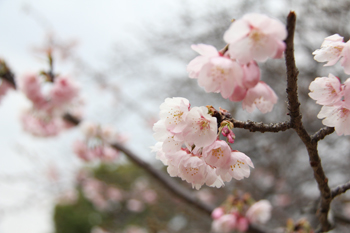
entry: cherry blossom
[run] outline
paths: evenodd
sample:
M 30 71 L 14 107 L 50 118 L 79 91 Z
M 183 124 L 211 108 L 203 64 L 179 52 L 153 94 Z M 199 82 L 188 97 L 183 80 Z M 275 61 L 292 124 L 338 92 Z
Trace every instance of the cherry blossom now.
M 231 155 L 231 149 L 229 145 L 224 141 L 220 140 L 218 140 L 214 142 L 214 143 L 207 147 L 203 148 L 203 150 L 202 155 L 206 163 L 214 167 L 221 167 L 225 166 L 230 159 Z
M 247 218 L 243 217 L 239 217 L 237 220 L 236 229 L 241 232 L 246 232 L 248 230 L 249 226 L 249 222 Z
M 243 109 L 244 109 L 251 113 L 255 108 L 255 107 L 259 109 L 262 113 L 266 113 L 272 111 L 274 104 L 276 104 L 278 98 L 274 91 L 264 82 L 260 81 L 255 87 L 248 89 L 247 93 L 243 100 L 242 105 Z
M 260 80 L 260 70 L 258 65 L 255 61 L 251 61 L 246 64 L 242 65 L 243 70 L 244 72 L 244 76 L 243 81 L 242 83 L 245 88 L 252 88 L 256 86 Z
M 172 98 L 168 98 L 160 105 L 160 120 L 154 124 L 153 128 L 154 132 L 154 137 L 158 142 L 151 148 L 156 154 L 156 158 L 162 161 L 163 164 L 167 166 L 167 170 L 170 176 L 174 177 L 178 177 L 192 184 L 192 187 L 198 189 L 205 184 L 212 187 L 222 187 L 224 184 L 223 180 L 229 181 L 233 178 L 241 179 L 249 176 L 249 164 L 252 168 L 251 160 L 245 155 L 236 155 L 237 151 L 232 152 L 231 148 L 225 141 L 217 140 L 218 136 L 218 131 L 217 118 L 210 115 L 210 106 L 206 107 L 195 107 L 191 108 L 188 100 L 178 97 Z M 232 127 L 228 121 L 225 126 L 221 126 L 220 130 L 230 143 L 234 142 L 235 136 L 231 129 L 226 125 Z M 231 165 L 238 169 L 230 173 Z M 95 130 L 91 129 L 89 132 Z
M 334 105 L 328 106 L 323 106 L 321 110 L 317 116 L 319 119 L 323 119 L 322 123 L 327 126 L 331 127 L 335 127 L 335 131 L 339 136 L 344 135 L 350 135 L 350 107 L 344 102 L 337 102 L 339 103 Z
M 211 144 L 216 140 L 217 136 L 217 119 L 208 114 L 208 109 L 205 107 L 194 107 L 189 111 L 187 118 L 187 126 L 185 129 L 185 140 L 190 144 L 194 144 L 198 147 L 202 147 L 207 146 Z
M 185 120 L 190 108 L 190 105 L 188 100 L 184 98 L 179 97 L 176 97 L 172 98 L 166 98 L 164 102 L 160 106 L 160 118 L 163 120 L 167 130 L 171 131 L 173 133 L 181 133 L 186 125 L 186 124 Z
M 41 83 L 42 83 L 38 76 L 31 74 L 29 75 L 25 75 L 20 81 L 20 88 L 27 97 L 28 99 L 32 101 L 34 107 L 40 109 L 47 107 L 47 102 L 45 97 L 42 92 L 41 87 Z
M 22 125 L 24 130 L 34 135 L 34 136 L 43 137 L 54 136 L 58 134 L 64 127 L 64 123 L 62 119 L 60 118 L 53 117 L 43 112 L 32 110 L 27 110 L 22 113 L 21 118 Z
M 206 90 L 206 92 L 214 92 L 218 93 L 220 92 L 223 98 L 227 98 L 232 95 L 233 90 L 237 85 L 241 86 L 243 78 L 243 71 L 241 66 L 237 62 L 233 61 L 228 58 L 224 57 L 214 57 L 209 60 L 209 62 L 204 65 L 200 71 L 198 77 L 198 84 Z
M 232 151 L 231 154 L 229 161 L 225 164 L 225 166 L 217 168 L 217 173 L 223 180 L 227 182 L 231 181 L 232 178 L 239 180 L 249 177 L 250 173 L 250 167 L 254 168 L 254 166 L 250 158 L 243 153 L 238 151 Z
M 204 65 L 208 62 L 210 58 L 215 57 L 219 57 L 220 55 L 216 48 L 210 45 L 202 44 L 198 44 L 196 45 L 192 45 L 191 47 L 192 49 L 200 54 L 200 56 L 198 56 L 194 59 L 188 64 L 187 69 L 190 78 L 198 78 L 199 73 Z
M 75 141 L 73 147 L 74 151 L 77 155 L 80 158 L 86 162 L 89 162 L 96 159 L 106 162 L 114 161 L 115 159 L 119 157 L 119 152 L 110 146 L 111 144 L 116 142 L 120 142 L 118 139 L 122 137 L 110 128 L 110 126 L 102 126 L 87 121 L 82 123 L 80 127 L 85 137 L 85 141 L 79 140 Z
M 310 92 L 309 95 L 312 99 L 316 100 L 316 103 L 322 105 L 330 105 L 339 101 L 340 101 L 343 95 L 343 89 L 341 84 L 339 78 L 331 74 L 330 73 L 328 77 L 320 77 L 316 78 L 313 82 L 312 81 L 309 87 Z
M 272 207 L 269 201 L 267 200 L 260 200 L 252 205 L 248 210 L 246 214 L 247 217 L 251 223 L 256 224 L 264 224 L 270 219 L 271 215 L 271 211 Z
M 235 216 L 231 214 L 225 214 L 219 218 L 214 220 L 212 224 L 212 230 L 216 233 L 228 233 L 232 232 L 233 229 L 235 229 L 237 220 L 236 221 L 236 216 Z
M 341 66 L 343 66 L 344 70 L 344 71 L 346 74 L 350 74 L 350 41 L 348 41 L 345 45 L 342 52 L 342 56 L 343 56 L 341 60 Z
M 331 66 L 335 64 L 340 58 L 342 56 L 342 52 L 345 46 L 345 44 L 343 41 L 343 37 L 339 36 L 337 33 L 333 35 L 325 38 L 324 42 L 322 44 L 320 49 L 315 50 L 312 54 L 314 55 L 314 59 L 319 62 L 328 62 L 323 66 Z
M 224 33 L 224 39 L 229 45 L 229 50 L 228 52 L 231 58 L 237 59 L 240 63 L 245 64 L 253 60 L 261 62 L 266 61 L 268 57 L 275 58 L 280 58 L 285 49 L 285 45 L 283 41 L 287 37 L 287 32 L 285 26 L 280 21 L 270 18 L 262 14 L 252 13 L 244 15 L 242 19 L 239 19 L 233 22 L 228 30 Z
M 215 208 L 212 213 L 211 216 L 213 219 L 218 219 L 224 215 L 225 213 L 223 208 L 221 207 L 217 207 L 219 208 Z
M 66 77 L 60 77 L 62 76 L 55 78 L 54 84 L 50 92 L 51 101 L 53 105 L 57 107 L 65 104 L 71 101 L 76 97 L 77 97 L 79 88 L 78 87 L 76 83 Z

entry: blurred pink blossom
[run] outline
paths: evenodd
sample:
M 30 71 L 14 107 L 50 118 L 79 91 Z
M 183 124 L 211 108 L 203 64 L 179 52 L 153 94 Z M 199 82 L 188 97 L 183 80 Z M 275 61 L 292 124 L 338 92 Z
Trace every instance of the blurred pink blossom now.
M 229 44 L 229 48 L 228 52 L 232 59 L 237 59 L 240 63 L 245 64 L 253 60 L 261 62 L 266 61 L 268 57 L 273 58 L 280 58 L 285 50 L 285 44 L 283 41 L 287 36 L 287 31 L 285 26 L 279 21 L 262 14 L 252 13 L 244 15 L 241 19 L 234 21 L 224 35 L 224 40 Z

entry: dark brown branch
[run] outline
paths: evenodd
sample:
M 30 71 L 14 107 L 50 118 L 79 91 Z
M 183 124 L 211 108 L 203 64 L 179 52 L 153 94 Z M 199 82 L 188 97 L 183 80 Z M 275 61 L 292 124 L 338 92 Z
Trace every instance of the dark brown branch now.
M 315 133 L 315 134 L 311 136 L 312 141 L 316 141 L 315 142 L 319 141 L 323 139 L 328 135 L 332 134 L 335 130 L 334 127 L 326 127 L 322 128 Z
M 257 131 L 262 133 L 267 132 L 278 132 L 287 130 L 291 128 L 289 121 L 287 121 L 279 123 L 274 123 L 266 124 L 261 122 L 257 122 L 251 121 L 249 120 L 245 122 L 244 121 L 240 121 L 232 118 L 228 120 L 231 121 L 234 125 L 235 128 L 240 128 L 247 129 L 251 132 L 255 132 Z
M 218 126 L 220 128 L 220 124 L 224 121 L 229 121 L 233 123 L 235 129 L 236 128 L 240 128 L 247 129 L 251 132 L 262 132 L 260 133 L 269 132 L 278 132 L 287 130 L 291 128 L 289 121 L 282 122 L 278 123 L 272 123 L 268 124 L 260 122 L 256 122 L 248 120 L 246 122 L 234 119 L 229 112 L 225 110 L 220 108 L 220 111 L 217 111 L 214 107 L 210 106 L 207 106 L 213 114 L 213 116 L 217 118 Z
M 308 151 L 310 164 L 313 170 L 314 176 L 316 180 L 321 194 L 320 205 L 317 211 L 317 215 L 320 223 L 320 229 L 317 231 L 324 232 L 330 230 L 331 226 L 327 219 L 331 201 L 332 201 L 330 189 L 328 185 L 328 179 L 325 175 L 318 152 L 317 145 L 317 141 L 312 139 L 305 129 L 302 123 L 302 116 L 300 112 L 300 103 L 298 97 L 298 88 L 297 83 L 299 70 L 296 68 L 294 54 L 294 35 L 296 19 L 295 12 L 291 11 L 287 19 L 287 26 L 288 36 L 286 40 L 285 39 L 286 47 L 285 56 L 287 72 L 287 90 L 288 108 L 291 121 L 291 126 L 297 133 L 305 145 Z
M 331 198 L 333 199 L 337 196 L 341 194 L 346 192 L 346 191 L 350 189 L 350 181 L 346 183 L 337 187 L 332 189 L 331 194 Z

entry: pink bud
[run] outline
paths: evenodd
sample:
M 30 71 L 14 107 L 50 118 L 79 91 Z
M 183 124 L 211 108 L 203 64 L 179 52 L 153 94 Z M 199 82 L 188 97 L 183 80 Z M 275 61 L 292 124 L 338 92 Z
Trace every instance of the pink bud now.
M 244 217 L 240 217 L 237 222 L 236 227 L 240 232 L 246 232 L 248 230 L 249 224 L 248 219 Z
M 226 137 L 229 135 L 230 131 L 227 126 L 224 126 L 222 130 L 222 134 L 225 138 Z
M 224 215 L 224 211 L 223 208 L 219 207 L 220 208 L 215 208 L 212 213 L 211 216 L 213 219 L 218 219 L 222 216 Z
M 227 138 L 230 144 L 231 142 L 231 144 L 234 143 L 235 136 L 233 135 L 232 137 L 232 134 L 229 134 L 227 137 Z M 232 132 L 232 131 L 231 130 L 231 132 Z

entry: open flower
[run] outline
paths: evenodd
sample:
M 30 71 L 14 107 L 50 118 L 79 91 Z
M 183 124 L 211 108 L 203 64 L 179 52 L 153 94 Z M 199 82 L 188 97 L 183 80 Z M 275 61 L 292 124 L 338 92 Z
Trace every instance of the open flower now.
M 190 145 L 194 144 L 198 147 L 202 147 L 207 146 L 211 144 L 216 140 L 217 136 L 217 119 L 208 114 L 208 109 L 203 106 L 201 107 L 196 107 L 192 108 L 188 114 L 187 118 L 187 126 L 185 130 L 185 139 Z
M 200 55 L 195 58 L 188 64 L 187 69 L 190 78 L 198 78 L 199 73 L 204 65 L 208 62 L 210 58 L 215 57 L 219 57 L 220 55 L 216 48 L 210 45 L 202 44 L 198 44 L 196 45 L 192 45 L 191 48 L 195 51 L 199 53 Z
M 312 54 L 315 55 L 314 59 L 319 62 L 328 62 L 324 65 L 326 66 L 331 66 L 335 64 L 340 58 L 342 56 L 342 52 L 345 45 L 343 41 L 343 37 L 339 36 L 337 33 L 333 35 L 325 38 L 324 42 L 322 44 L 320 49 L 315 50 Z
M 309 95 L 312 99 L 316 100 L 316 103 L 322 105 L 330 105 L 337 102 L 342 99 L 343 93 L 342 86 L 340 82 L 339 78 L 331 74 L 330 73 L 328 77 L 320 77 L 316 78 L 313 82 L 311 82 L 309 87 L 310 91 Z
M 285 45 L 283 41 L 287 35 L 286 27 L 279 21 L 262 14 L 252 13 L 244 15 L 242 19 L 234 21 L 224 35 L 224 39 L 229 45 L 229 54 L 232 59 L 236 59 L 241 63 L 245 64 L 253 60 L 262 62 L 266 61 L 268 57 L 275 58 L 280 58 L 285 50 Z
M 242 103 L 243 109 L 247 110 L 249 112 L 253 112 L 254 109 L 257 108 L 263 113 L 266 113 L 272 111 L 273 107 L 277 102 L 278 97 L 277 96 L 273 90 L 264 82 L 260 81 L 255 87 L 248 89 L 247 93 Z
M 246 215 L 251 223 L 256 224 L 264 224 L 270 219 L 271 215 L 271 211 L 272 207 L 269 201 L 265 200 L 260 200 L 252 205 L 248 210 L 246 214 Z

